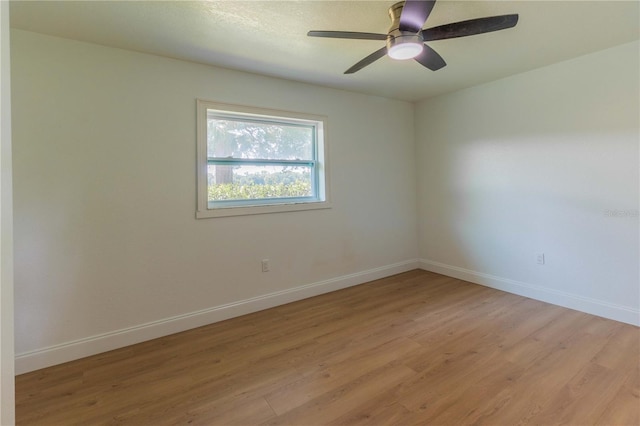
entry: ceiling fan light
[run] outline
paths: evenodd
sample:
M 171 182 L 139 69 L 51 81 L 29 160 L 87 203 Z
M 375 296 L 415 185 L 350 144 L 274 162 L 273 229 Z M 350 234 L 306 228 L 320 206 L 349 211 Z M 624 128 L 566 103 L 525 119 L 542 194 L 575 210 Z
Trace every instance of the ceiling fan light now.
M 404 60 L 413 58 L 419 55 L 423 50 L 423 44 L 416 42 L 406 42 L 392 45 L 388 49 L 388 55 L 392 58 L 398 60 Z
M 398 30 L 394 30 L 389 33 L 387 40 L 387 52 L 390 57 L 397 60 L 404 60 L 413 58 L 419 55 L 423 50 L 423 39 L 421 32 L 417 33 L 405 32 Z

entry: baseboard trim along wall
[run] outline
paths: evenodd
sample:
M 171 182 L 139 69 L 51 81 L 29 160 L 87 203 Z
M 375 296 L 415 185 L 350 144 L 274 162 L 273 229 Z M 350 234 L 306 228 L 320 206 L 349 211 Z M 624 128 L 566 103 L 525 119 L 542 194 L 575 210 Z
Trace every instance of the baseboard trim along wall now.
M 468 281 L 477 284 L 534 299 L 598 316 L 634 325 L 640 326 L 640 312 L 630 307 L 618 305 L 578 295 L 551 289 L 492 275 L 450 265 L 422 258 L 419 262 L 421 269 Z
M 21 374 L 123 347 L 266 309 L 390 276 L 418 268 L 549 303 L 630 324 L 640 326 L 640 311 L 631 308 L 492 275 L 425 259 L 418 260 L 414 259 L 318 282 L 181 315 L 56 345 L 16 355 L 15 362 L 15 373 Z
M 413 259 L 393 264 L 297 287 L 177 316 L 60 344 L 16 355 L 15 362 L 15 373 L 21 374 L 123 347 L 217 322 L 315 296 L 419 268 L 419 262 Z

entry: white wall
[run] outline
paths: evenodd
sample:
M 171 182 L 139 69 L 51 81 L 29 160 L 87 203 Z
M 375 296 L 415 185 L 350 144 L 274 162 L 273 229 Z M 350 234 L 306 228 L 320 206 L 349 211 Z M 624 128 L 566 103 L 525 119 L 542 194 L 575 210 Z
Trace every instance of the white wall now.
M 630 323 L 640 324 L 639 243 L 639 88 L 638 41 L 480 86 L 421 102 L 416 109 L 420 256 L 424 268 Z M 536 253 L 544 253 L 546 262 L 542 267 L 536 264 Z M 606 211 L 615 211 L 626 216 L 609 217 Z
M 0 424 L 5 425 L 15 424 L 14 358 L 14 311 L 13 288 L 13 260 L 12 185 L 11 130 L 10 51 L 9 8 L 9 2 L 0 2 L 0 374 Z
M 67 40 L 16 30 L 12 34 L 16 321 L 17 373 L 23 372 L 266 307 L 411 269 L 419 252 L 424 268 L 627 322 L 639 324 L 638 247 L 638 43 L 633 43 L 416 104 L 372 97 Z M 332 210 L 195 220 L 195 98 L 328 115 L 333 204 Z M 260 273 L 262 258 L 271 258 L 272 272 Z M 535 265 L 535 255 L 544 251 L 547 264 Z M 607 217 L 607 210 L 628 213 L 627 217 Z
M 416 188 L 413 104 L 318 87 L 15 30 L 12 34 L 13 118 L 15 221 L 15 314 L 17 370 L 22 372 L 276 304 L 415 268 L 417 255 Z M 196 98 L 327 115 L 333 208 L 329 210 L 195 220 Z M 271 259 L 271 273 L 260 273 L 260 259 Z

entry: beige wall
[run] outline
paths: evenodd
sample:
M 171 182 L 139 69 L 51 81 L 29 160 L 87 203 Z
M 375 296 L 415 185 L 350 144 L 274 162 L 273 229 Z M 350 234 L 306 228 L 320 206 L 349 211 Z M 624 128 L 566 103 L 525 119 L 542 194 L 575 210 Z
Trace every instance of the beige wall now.
M 0 372 L 0 425 L 10 425 L 15 423 L 14 366 L 14 312 L 13 289 L 13 260 L 12 185 L 11 134 L 10 59 L 9 2 L 0 2 L 0 176 Z
M 419 103 L 416 110 L 418 162 L 419 243 L 423 267 L 566 306 L 640 325 L 639 242 L 639 90 L 638 41 Z M 544 253 L 546 265 L 536 265 L 536 253 Z
M 16 350 L 20 372 L 187 328 L 259 308 L 414 268 L 417 256 L 413 104 L 341 91 L 15 30 L 12 35 L 16 268 Z M 333 209 L 326 210 L 195 220 L 196 136 L 195 116 L 196 98 L 328 116 L 328 140 Z M 270 258 L 271 272 L 261 273 L 260 259 Z
M 640 301 L 638 286 L 638 135 L 638 42 L 624 45 L 459 92 L 412 104 L 61 39 L 17 30 L 12 33 L 16 318 L 17 371 L 26 371 L 391 274 L 417 266 L 603 316 L 637 324 Z M 201 220 L 195 220 L 195 98 L 327 115 L 333 209 L 328 210 Z M 271 259 L 271 273 L 260 273 L 260 259 Z M 536 254 L 545 253 L 546 265 L 536 265 Z M 628 216 L 607 216 L 607 211 Z

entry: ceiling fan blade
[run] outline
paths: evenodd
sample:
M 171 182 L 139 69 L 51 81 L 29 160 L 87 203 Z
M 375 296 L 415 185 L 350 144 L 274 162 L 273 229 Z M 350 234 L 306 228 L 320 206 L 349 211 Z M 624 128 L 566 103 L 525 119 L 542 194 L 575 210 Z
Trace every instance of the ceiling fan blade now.
M 387 48 L 386 46 L 376 51 L 364 58 L 360 61 L 344 72 L 344 74 L 352 74 L 369 65 L 387 54 Z
M 474 19 L 453 23 L 443 25 L 423 30 L 422 33 L 424 41 L 430 41 L 469 36 L 501 30 L 513 27 L 518 23 L 518 14 L 511 14 L 505 15 Z
M 338 38 L 345 39 L 377 40 L 386 40 L 387 36 L 386 34 L 371 33 L 359 32 L 337 31 L 309 31 L 306 35 L 313 37 Z
M 436 71 L 446 66 L 446 62 L 444 60 L 435 50 L 428 46 L 429 45 L 424 44 L 423 50 L 417 57 L 413 58 L 419 63 L 425 67 L 433 71 Z
M 400 17 L 399 28 L 402 31 L 409 31 L 417 33 L 422 29 L 435 4 L 435 0 L 406 0 Z

